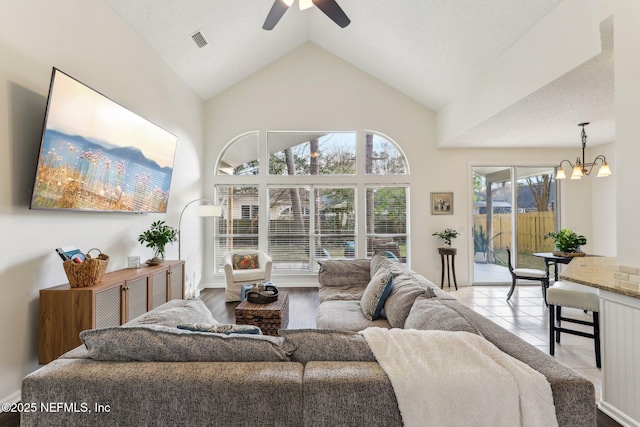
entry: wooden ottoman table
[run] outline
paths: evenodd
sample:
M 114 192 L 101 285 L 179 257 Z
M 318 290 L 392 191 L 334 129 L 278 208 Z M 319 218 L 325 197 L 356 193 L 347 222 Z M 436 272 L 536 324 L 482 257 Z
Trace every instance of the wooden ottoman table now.
M 277 301 L 266 304 L 258 304 L 252 303 L 247 300 L 241 302 L 235 309 L 236 324 L 253 325 L 259 327 L 264 335 L 278 336 L 278 329 L 283 329 L 287 327 L 289 318 L 289 305 L 288 292 L 280 291 Z

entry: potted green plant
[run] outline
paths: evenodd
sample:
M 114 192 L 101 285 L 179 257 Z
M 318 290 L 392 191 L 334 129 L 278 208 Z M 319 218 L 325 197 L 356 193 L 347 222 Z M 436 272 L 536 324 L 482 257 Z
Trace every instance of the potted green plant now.
M 146 244 L 145 246 L 153 249 L 153 258 L 146 262 L 151 265 L 156 265 L 164 261 L 165 255 L 165 246 L 169 243 L 176 241 L 178 233 L 176 229 L 165 224 L 165 221 L 157 221 L 152 223 L 150 228 L 139 235 L 138 240 L 141 244 Z
M 450 247 L 452 239 L 457 237 L 459 233 L 456 230 L 448 228 L 443 231 L 433 233 L 432 235 L 440 238 L 443 239 L 445 247 Z
M 488 243 L 488 239 L 486 234 L 483 229 L 482 224 L 478 228 L 474 227 L 473 231 L 474 239 L 474 248 L 475 262 L 483 263 L 486 262 L 486 251 Z
M 544 238 L 552 238 L 554 242 L 556 250 L 553 253 L 558 256 L 584 256 L 584 253 L 581 251 L 580 246 L 586 244 L 587 240 L 585 236 L 580 235 L 569 229 L 561 229 L 561 230 L 547 234 Z

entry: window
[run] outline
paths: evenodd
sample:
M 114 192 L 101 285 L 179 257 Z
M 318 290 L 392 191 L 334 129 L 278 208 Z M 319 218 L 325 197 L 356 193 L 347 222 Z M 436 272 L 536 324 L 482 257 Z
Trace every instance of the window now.
M 356 134 L 352 132 L 348 133 L 325 133 L 269 132 L 267 136 L 268 149 L 271 154 L 269 161 L 269 174 L 274 175 L 352 175 L 356 173 Z
M 241 218 L 244 219 L 248 219 L 257 218 L 258 210 L 258 205 L 242 205 L 241 208 Z
M 239 136 L 230 142 L 221 155 L 216 168 L 216 198 L 223 207 L 223 218 L 218 219 L 214 237 L 215 272 L 222 272 L 222 259 L 225 253 L 238 248 L 260 249 L 272 255 L 274 273 L 312 273 L 318 270 L 318 259 L 351 259 L 370 256 L 376 251 L 389 251 L 405 263 L 408 256 L 408 186 L 392 177 L 407 175 L 409 170 L 406 158 L 398 146 L 389 138 L 374 132 L 269 132 L 262 135 L 258 132 L 250 132 Z
M 217 175 L 259 175 L 259 169 L 258 155 L 259 151 L 259 132 L 249 132 L 238 137 L 227 146 L 223 152 L 217 168 Z
M 405 260 L 407 255 L 407 212 L 408 188 L 399 186 L 395 187 L 385 186 L 366 187 L 366 222 L 367 244 L 367 255 L 369 256 L 376 252 L 389 252 L 401 260 Z
M 355 252 L 351 249 L 355 243 L 355 189 L 346 187 L 323 187 L 309 186 L 281 187 L 269 187 L 269 244 L 268 251 L 274 262 L 274 272 L 307 272 L 318 271 L 316 260 L 334 258 L 353 258 Z
M 258 203 L 259 197 L 258 188 L 253 186 L 216 186 L 217 204 L 222 207 L 222 218 L 217 219 L 214 250 L 216 271 L 223 272 L 223 264 L 222 259 L 227 252 L 237 249 L 258 249 L 259 238 Z M 245 207 L 249 207 L 248 211 Z
M 401 153 L 394 143 L 385 138 L 380 135 L 372 133 L 367 133 L 365 145 L 366 171 L 367 175 L 403 175 L 408 174 L 407 163 L 403 153 Z

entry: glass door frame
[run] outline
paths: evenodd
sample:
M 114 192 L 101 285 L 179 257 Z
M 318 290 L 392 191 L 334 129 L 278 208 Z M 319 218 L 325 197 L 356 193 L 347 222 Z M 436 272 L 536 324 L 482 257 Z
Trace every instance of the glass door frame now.
M 517 232 L 518 228 L 518 195 L 518 169 L 527 168 L 533 168 L 548 169 L 554 178 L 556 170 L 555 165 L 544 165 L 538 162 L 526 164 L 509 162 L 492 162 L 490 163 L 470 163 L 469 168 L 468 182 L 470 187 L 468 194 L 469 206 L 468 216 L 469 234 L 470 236 L 468 249 L 469 257 L 469 276 L 471 285 L 487 286 L 496 285 L 503 285 L 511 283 L 510 275 L 508 282 L 486 282 L 476 283 L 475 276 L 474 223 L 474 174 L 477 168 L 492 168 L 508 170 L 510 176 L 509 181 L 512 188 L 510 200 L 511 206 L 516 206 L 516 209 L 511 208 L 511 238 L 509 244 L 511 248 L 517 248 L 518 240 Z M 559 223 L 561 214 L 560 197 L 560 187 L 553 177 L 554 193 L 552 198 L 554 209 L 554 221 L 556 228 Z M 518 266 L 518 251 L 512 251 L 512 261 L 514 266 Z

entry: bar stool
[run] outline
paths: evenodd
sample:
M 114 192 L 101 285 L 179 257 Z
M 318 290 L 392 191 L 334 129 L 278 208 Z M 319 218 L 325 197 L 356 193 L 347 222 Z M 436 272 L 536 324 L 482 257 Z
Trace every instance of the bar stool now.
M 601 367 L 600 337 L 599 322 L 599 293 L 598 289 L 571 282 L 563 281 L 556 281 L 552 286 L 547 289 L 547 299 L 549 306 L 550 347 L 550 355 L 554 356 L 555 343 L 560 343 L 560 335 L 562 332 L 594 339 L 595 343 L 595 351 L 596 363 L 597 369 Z M 593 322 L 563 317 L 561 312 L 562 307 L 570 307 L 593 312 Z M 563 328 L 560 323 L 564 321 L 593 327 L 593 334 L 575 330 Z

